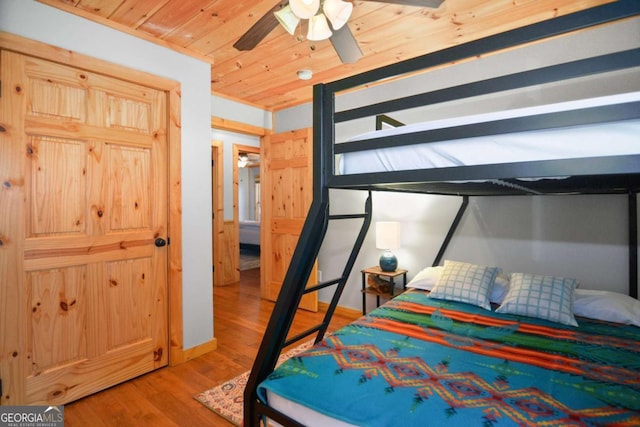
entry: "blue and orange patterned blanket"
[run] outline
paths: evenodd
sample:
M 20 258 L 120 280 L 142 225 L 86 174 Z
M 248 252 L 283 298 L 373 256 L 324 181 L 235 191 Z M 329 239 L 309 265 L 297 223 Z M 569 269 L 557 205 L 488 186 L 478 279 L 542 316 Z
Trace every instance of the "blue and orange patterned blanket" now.
M 448 425 L 493 427 L 504 426 L 640 426 L 640 328 L 578 318 L 578 328 L 525 317 L 499 314 L 466 304 L 430 299 L 422 291 L 411 291 L 400 296 L 330 336 L 317 345 L 280 366 L 259 388 L 261 399 L 266 400 L 266 389 L 321 413 L 352 424 L 365 426 L 435 426 Z

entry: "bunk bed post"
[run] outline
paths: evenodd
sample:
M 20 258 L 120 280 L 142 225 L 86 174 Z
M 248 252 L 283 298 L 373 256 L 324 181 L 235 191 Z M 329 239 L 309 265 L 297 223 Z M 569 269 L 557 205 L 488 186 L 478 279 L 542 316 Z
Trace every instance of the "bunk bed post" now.
M 629 238 L 629 295 L 634 298 L 638 299 L 638 226 L 637 203 L 637 192 L 628 192 L 628 204 Z
M 432 266 L 434 267 L 439 265 L 450 242 L 465 212 L 468 205 L 469 199 L 469 195 L 463 195 L 462 202 L 454 219 L 436 256 L 433 262 Z

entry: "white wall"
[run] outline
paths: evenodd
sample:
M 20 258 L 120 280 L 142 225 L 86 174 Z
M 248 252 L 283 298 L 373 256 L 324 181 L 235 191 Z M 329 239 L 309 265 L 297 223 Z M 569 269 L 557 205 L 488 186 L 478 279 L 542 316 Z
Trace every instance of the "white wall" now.
M 311 103 L 308 103 L 281 110 L 275 113 L 274 124 L 274 133 L 280 133 L 303 128 L 312 127 L 313 111 Z
M 272 129 L 272 124 L 273 114 L 269 111 L 264 110 L 260 108 L 243 103 L 238 102 L 219 96 L 211 95 L 211 109 L 212 116 L 219 118 L 223 118 L 234 121 L 239 122 L 266 129 Z
M 181 130 L 182 152 L 183 278 L 183 316 L 184 348 L 190 348 L 213 338 L 211 223 L 210 132 L 211 110 L 210 79 L 210 65 L 201 61 L 72 15 L 31 0 L 0 0 L 0 30 L 53 45 L 107 61 L 167 78 L 180 82 L 182 91 Z
M 597 196 L 575 195 L 570 196 L 524 196 L 471 198 L 465 214 L 443 258 L 501 267 L 507 272 L 521 272 L 564 276 L 579 279 L 581 289 L 605 289 L 624 293 L 628 293 L 627 195 L 601 195 Z M 374 192 L 372 224 L 340 302 L 341 306 L 361 309 L 361 269 L 377 265 L 381 251 L 375 248 L 375 221 L 401 221 L 401 247 L 394 252 L 398 258 L 400 268 L 408 269 L 409 280 L 422 269 L 431 265 L 463 199 L 456 196 L 442 196 L 384 192 Z M 361 222 L 349 221 L 332 221 L 320 254 L 319 265 L 324 280 L 339 277 Z M 350 213 L 362 212 L 366 195 L 365 191 L 345 190 L 331 190 L 331 212 Z M 330 291 L 322 291 L 320 300 L 327 301 L 330 297 Z M 370 309 L 375 301 L 372 297 L 367 304 Z

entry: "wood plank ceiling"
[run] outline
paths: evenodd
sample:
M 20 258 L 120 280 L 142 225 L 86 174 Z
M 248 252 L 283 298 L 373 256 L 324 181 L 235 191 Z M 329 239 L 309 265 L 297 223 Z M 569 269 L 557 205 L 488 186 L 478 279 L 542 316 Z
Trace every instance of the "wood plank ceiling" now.
M 37 0 L 43 3 L 98 22 L 210 62 L 212 67 L 211 89 L 214 93 L 274 111 L 311 101 L 312 84 L 327 82 L 409 58 L 525 25 L 606 3 L 613 0 L 447 0 L 437 9 L 398 5 L 368 0 L 353 0 L 354 9 L 348 24 L 365 56 L 353 64 L 342 64 L 329 40 L 314 42 L 306 40 L 304 27 L 299 26 L 293 37 L 278 25 L 253 51 L 239 52 L 232 45 L 261 17 L 277 4 L 279 0 Z M 313 79 L 304 81 L 298 79 L 295 72 L 302 69 L 312 69 Z

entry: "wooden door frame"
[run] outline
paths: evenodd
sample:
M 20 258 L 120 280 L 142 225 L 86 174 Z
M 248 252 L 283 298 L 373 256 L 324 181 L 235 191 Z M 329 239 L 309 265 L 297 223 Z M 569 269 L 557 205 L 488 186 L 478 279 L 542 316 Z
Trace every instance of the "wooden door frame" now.
M 222 252 L 222 236 L 224 224 L 224 192 L 223 141 L 212 140 L 211 144 L 212 148 L 212 209 L 213 217 L 212 226 L 213 268 L 214 286 L 223 284 L 224 280 L 224 270 Z
M 194 356 L 194 352 L 199 354 L 215 346 L 215 340 L 192 349 L 185 351 L 183 347 L 182 250 L 181 179 L 181 87 L 179 82 L 81 54 L 27 38 L 0 31 L 0 49 L 14 52 L 77 68 L 83 69 L 161 90 L 167 94 L 167 119 L 168 190 L 168 226 L 167 235 L 171 240 L 168 246 L 168 272 L 167 276 L 168 308 L 167 316 L 168 320 L 169 364 L 174 365 L 181 363 Z

